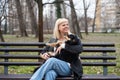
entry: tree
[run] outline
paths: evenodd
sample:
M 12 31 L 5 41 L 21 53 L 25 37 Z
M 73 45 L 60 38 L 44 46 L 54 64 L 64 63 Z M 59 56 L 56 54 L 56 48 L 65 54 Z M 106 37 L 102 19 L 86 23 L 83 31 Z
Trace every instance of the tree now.
M 24 18 L 23 17 L 22 6 L 21 8 L 20 0 L 15 0 L 17 11 L 19 24 L 20 29 L 21 37 L 27 37 L 28 35 L 26 31 L 26 27 Z
M 77 17 L 74 6 L 73 1 L 74 0 L 69 0 L 71 8 L 72 16 L 72 24 L 74 24 L 74 26 L 72 26 L 76 34 L 81 38 L 82 38 L 82 36 L 80 32 L 81 31 L 79 25 L 77 18 Z
M 119 8 L 119 12 L 120 10 L 120 1 L 119 0 L 115 0 L 116 3 L 118 8 Z
M 9 2 L 6 0 L 0 0 L 0 41 L 5 42 L 4 38 L 2 34 L 2 29 L 1 31 L 2 27 L 2 21 L 5 20 L 7 15 L 6 14 L 6 4 Z
M 43 42 L 43 7 L 42 0 L 34 0 L 37 2 L 38 6 L 38 12 L 39 10 L 38 19 L 39 19 L 38 22 L 38 28 L 39 32 L 38 30 L 39 34 L 39 42 Z
M 117 5 L 116 7 L 117 7 L 116 11 L 117 9 L 116 13 L 117 12 L 116 16 L 117 14 L 116 21 L 116 27 L 119 28 L 120 28 L 120 1 L 119 0 L 115 0 L 115 1 Z
M 1 27 L 1 20 L 0 22 L 0 39 L 2 42 L 6 42 L 5 41 L 2 34 Z
M 61 2 L 60 1 L 62 0 L 55 0 L 56 12 L 57 18 L 61 18 L 61 8 L 60 4 Z
M 87 11 L 89 7 L 90 4 L 88 5 L 87 6 L 85 0 L 83 0 L 84 11 L 85 17 L 85 32 L 87 36 L 88 34 L 88 30 L 87 17 Z
M 99 0 L 96 0 L 96 4 L 95 9 L 93 22 L 92 27 L 92 31 L 94 34 L 95 26 L 96 13 L 98 9 L 97 6 L 98 8 L 98 4 Z
M 8 26 L 8 28 L 7 29 L 9 34 L 14 34 L 14 27 L 16 27 L 14 26 L 18 27 L 18 25 L 16 26 L 16 25 L 18 22 L 17 18 L 15 5 L 12 5 L 16 3 L 14 2 L 13 4 L 13 0 L 9 0 L 8 5 L 8 15 L 7 20 L 8 24 L 7 22 Z M 14 8 L 13 9 L 13 7 L 14 7 Z
M 33 9 L 31 2 L 31 0 L 26 0 L 26 2 L 27 4 L 30 17 L 30 19 L 33 31 L 34 31 L 36 37 L 38 37 L 38 29 L 36 17 L 35 17 Z
M 62 5 L 63 16 L 66 18 L 67 18 L 66 11 L 66 7 L 64 3 Z

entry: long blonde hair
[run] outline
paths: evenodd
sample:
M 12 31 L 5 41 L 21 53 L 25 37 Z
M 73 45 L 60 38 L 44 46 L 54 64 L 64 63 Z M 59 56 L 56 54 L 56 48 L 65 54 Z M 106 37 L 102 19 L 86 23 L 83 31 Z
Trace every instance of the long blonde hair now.
M 68 19 L 64 18 L 60 18 L 56 20 L 55 25 L 53 32 L 53 37 L 58 39 L 62 36 L 61 35 L 59 31 L 59 25 L 64 22 L 68 22 Z

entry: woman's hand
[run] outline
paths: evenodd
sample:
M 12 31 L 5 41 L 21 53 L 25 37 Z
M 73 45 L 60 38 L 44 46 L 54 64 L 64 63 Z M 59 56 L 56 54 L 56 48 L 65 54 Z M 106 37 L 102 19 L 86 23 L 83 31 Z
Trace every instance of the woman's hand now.
M 62 48 L 62 46 L 59 46 L 55 52 L 56 53 L 60 53 L 60 52 Z
M 44 59 L 45 60 L 46 60 L 51 57 L 50 56 L 48 53 L 43 53 L 45 54 L 40 54 L 40 57 Z
M 60 44 L 60 45 L 55 52 L 56 53 L 60 53 L 61 49 L 65 48 L 65 43 L 64 43 Z

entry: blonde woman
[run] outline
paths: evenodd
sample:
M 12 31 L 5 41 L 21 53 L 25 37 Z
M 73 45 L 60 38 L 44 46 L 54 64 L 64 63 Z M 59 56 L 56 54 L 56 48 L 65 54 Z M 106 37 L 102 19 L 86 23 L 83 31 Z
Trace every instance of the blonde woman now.
M 79 39 L 79 43 L 75 45 L 70 45 L 66 43 L 65 42 L 66 39 L 65 38 L 66 35 L 73 34 L 70 31 L 68 20 L 69 19 L 64 18 L 60 18 L 56 20 L 55 26 L 53 32 L 53 38 L 50 39 L 49 43 L 58 42 L 59 44 L 59 46 L 52 47 L 50 46 L 45 46 L 47 47 L 43 50 L 42 55 L 42 57 L 46 60 L 44 64 L 40 67 L 37 70 L 32 76 L 30 80 L 42 80 L 44 77 L 44 80 L 54 80 L 57 78 L 55 77 L 62 76 L 69 76 L 73 74 L 74 74 L 74 79 L 76 80 L 80 80 L 82 76 L 83 72 L 82 66 L 80 61 L 79 59 L 79 55 L 82 51 L 82 45 L 80 40 Z M 59 53 L 53 57 L 49 57 L 51 56 L 48 54 L 48 52 Z

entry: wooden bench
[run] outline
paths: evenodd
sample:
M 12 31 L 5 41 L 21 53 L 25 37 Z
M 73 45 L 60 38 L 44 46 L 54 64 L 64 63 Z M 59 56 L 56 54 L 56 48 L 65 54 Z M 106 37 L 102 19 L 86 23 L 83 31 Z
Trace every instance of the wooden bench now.
M 43 63 L 40 61 L 38 61 L 40 58 L 38 54 L 38 52 L 42 52 L 41 51 L 45 45 L 44 43 L 40 42 L 35 42 L 37 43 L 32 42 L 26 43 L 15 43 L 9 42 L 11 43 L 4 42 L 0 42 L 0 66 L 3 66 L 4 68 L 4 74 L 0 73 L 0 80 L 29 80 L 29 78 L 33 75 L 31 74 L 8 74 L 8 67 L 11 66 L 39 66 Z M 83 43 L 83 52 L 80 57 L 81 57 L 83 67 L 88 66 L 96 66 L 94 67 L 102 66 L 103 68 L 103 73 L 101 74 L 84 74 L 82 78 L 82 80 L 120 80 L 120 76 L 119 76 L 112 74 L 108 74 L 108 67 L 111 66 L 116 66 L 116 61 L 115 63 L 116 57 L 117 56 L 113 56 L 116 50 L 115 49 L 115 45 L 112 43 Z M 58 77 L 57 80 L 73 80 L 73 77 L 71 76 L 67 76 L 69 77 Z M 28 60 L 25 62 L 19 60 L 18 59 Z M 37 52 L 34 54 L 30 55 L 31 52 Z M 19 54 L 23 52 L 26 52 L 26 54 Z M 11 54 L 13 52 L 16 54 Z M 18 60 L 17 62 L 15 61 Z M 12 62 L 11 60 L 12 58 Z M 92 69 L 91 71 L 93 71 Z M 91 55 L 88 55 L 89 54 Z

